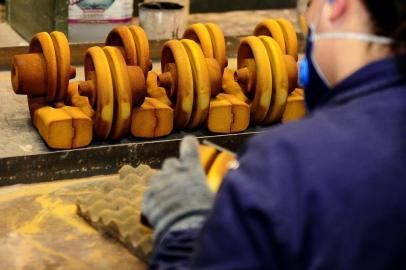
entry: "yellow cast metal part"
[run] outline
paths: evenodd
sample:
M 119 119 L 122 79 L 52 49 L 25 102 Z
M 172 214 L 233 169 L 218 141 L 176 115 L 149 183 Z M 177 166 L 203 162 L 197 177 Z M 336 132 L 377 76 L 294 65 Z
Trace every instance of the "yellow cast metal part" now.
M 298 42 L 296 33 L 295 29 L 293 25 L 289 20 L 281 18 L 280 18 L 276 20 L 277 22 L 280 26 L 283 32 L 284 37 L 285 41 L 286 53 L 287 54 L 291 55 L 297 62 L 298 58 Z
M 213 47 L 213 51 L 214 57 L 218 62 L 221 68 L 223 74 L 224 68 L 228 66 L 228 61 L 226 53 L 226 45 L 223 31 L 221 29 L 219 26 L 213 23 L 206 23 L 205 26 L 210 34 L 211 40 Z
M 263 124 L 269 124 L 280 120 L 285 109 L 288 93 L 288 76 L 282 51 L 279 46 L 277 42 L 273 39 L 264 35 L 259 37 L 265 46 L 268 54 L 269 60 L 271 64 L 272 75 L 272 98 L 270 108 L 266 117 L 263 122 Z
M 131 32 L 128 27 L 123 25 L 124 26 L 119 26 L 113 29 L 108 35 L 105 42 L 106 46 L 113 46 L 119 48 L 122 53 L 123 53 L 125 60 L 128 65 L 138 65 L 138 60 L 136 46 Z
M 194 86 L 194 95 L 193 108 L 190 121 L 188 125 L 189 128 L 195 128 L 199 126 L 205 122 L 207 118 L 209 110 L 210 94 L 211 96 L 210 83 L 209 72 L 207 66 L 203 53 L 201 49 L 197 43 L 191 40 L 183 39 L 181 42 L 185 49 L 188 55 L 190 62 L 192 70 Z
M 47 98 L 48 102 L 54 101 L 56 96 L 57 83 L 58 79 L 57 68 L 57 62 L 55 50 L 51 37 L 48 33 L 44 32 L 40 32 L 35 35 L 32 39 L 29 46 L 29 53 L 43 53 L 46 62 L 47 90 Z
M 254 35 L 257 36 L 268 36 L 273 38 L 277 43 L 280 47 L 281 50 L 283 54 L 286 54 L 285 40 L 284 35 L 282 29 L 277 21 L 273 19 L 268 19 L 263 21 L 257 25 L 254 31 Z
M 114 120 L 110 136 L 111 139 L 116 140 L 120 139 L 128 134 L 130 126 L 130 122 L 132 106 L 132 100 L 130 84 L 126 65 L 123 57 L 117 48 L 109 46 L 103 47 L 103 49 L 109 63 L 113 81 L 113 87 L 115 103 L 114 110 Z
M 220 187 L 222 182 L 224 178 L 230 169 L 230 164 L 236 160 L 234 156 L 227 152 L 220 152 L 222 153 L 218 154 L 207 175 L 209 188 L 214 192 L 217 192 Z
M 54 31 L 50 35 L 54 45 L 56 55 L 57 65 L 57 74 L 58 78 L 57 83 L 57 89 L 56 94 L 55 101 L 60 101 L 65 99 L 67 91 L 70 77 L 73 77 L 74 72 L 70 65 L 70 54 L 69 43 L 65 35 L 61 32 Z
M 106 46 L 111 46 L 119 48 L 125 59 L 126 64 L 129 66 L 139 66 L 142 70 L 145 78 L 147 75 L 148 71 L 150 71 L 152 67 L 152 62 L 150 58 L 150 54 L 149 43 L 148 38 L 144 30 L 140 27 L 135 25 L 129 26 L 119 26 L 113 29 L 109 34 L 106 40 Z
M 94 119 L 94 132 L 97 139 L 102 140 L 106 140 L 109 136 L 113 124 L 114 108 L 114 101 L 113 82 L 110 69 L 109 62 L 102 48 L 96 46 L 88 49 L 88 50 L 85 56 L 85 65 L 84 63 L 86 79 L 90 79 L 92 84 L 94 87 L 94 91 L 96 98 L 95 108 L 96 112 Z
M 244 84 L 252 81 L 252 86 L 255 85 L 255 89 L 245 89 L 249 91 L 254 91 L 256 92 L 250 95 L 253 96 L 251 104 L 251 119 L 253 123 L 258 124 L 262 123 L 268 113 L 272 96 L 272 84 L 271 67 L 265 46 L 259 38 L 254 36 L 250 36 L 243 39 L 240 44 L 238 51 L 238 69 L 236 75 L 238 81 Z
M 191 118 L 192 114 L 194 98 L 194 90 L 193 75 L 190 61 L 186 49 L 179 40 L 171 40 L 166 42 L 163 48 L 161 58 L 162 73 L 159 77 L 160 86 L 164 87 L 169 91 L 168 96 L 176 103 L 174 108 L 175 126 L 180 129 L 186 128 Z
M 210 34 L 208 30 L 204 24 L 200 23 L 196 23 L 189 26 L 186 30 L 183 36 L 183 39 L 190 39 L 194 41 L 200 45 L 204 54 L 206 58 L 214 58 L 213 46 Z
M 137 63 L 143 71 L 145 76 L 147 76 L 148 70 L 149 72 L 152 68 L 152 62 L 150 58 L 150 54 L 149 43 L 148 38 L 145 32 L 141 27 L 134 25 L 128 27 L 132 35 L 135 45 L 137 53 Z

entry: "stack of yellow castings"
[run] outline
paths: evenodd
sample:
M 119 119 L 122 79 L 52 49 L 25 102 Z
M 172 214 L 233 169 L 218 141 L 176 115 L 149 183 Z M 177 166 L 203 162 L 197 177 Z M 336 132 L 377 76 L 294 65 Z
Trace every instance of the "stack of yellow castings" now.
M 124 54 L 127 65 L 132 66 L 138 66 L 142 69 L 143 80 L 140 72 L 138 71 L 139 78 L 135 78 L 136 69 L 131 75 L 129 72 L 129 77 L 132 81 L 131 85 L 136 86 L 138 83 L 138 88 L 133 90 L 139 94 L 135 94 L 134 105 L 131 115 L 131 134 L 136 137 L 149 138 L 155 138 L 169 135 L 173 129 L 173 110 L 166 104 L 147 94 L 146 82 L 148 73 L 152 68 L 152 62 L 150 59 L 149 44 L 148 39 L 143 29 L 137 26 L 122 26 L 114 29 L 108 36 L 106 41 L 106 45 L 115 46 L 119 47 Z M 139 83 L 142 79 L 142 84 Z
M 81 197 L 77 202 L 77 212 L 82 217 L 92 226 L 104 234 L 106 234 L 116 239 L 135 255 L 147 263 L 152 251 L 152 230 L 141 223 L 141 212 L 143 195 L 148 185 L 149 179 L 155 172 L 145 165 L 141 165 L 135 169 L 129 166 L 124 166 L 120 171 L 120 179 L 114 182 L 104 184 L 99 191 L 91 195 Z
M 285 62 L 288 75 L 288 91 L 289 95 L 286 102 L 286 108 L 284 111 L 281 121 L 284 123 L 297 120 L 305 116 L 306 111 L 303 94 L 296 95 L 301 91 L 296 91 L 298 78 L 297 62 L 298 58 L 298 46 L 297 37 L 293 25 L 286 19 L 270 19 L 262 21 L 255 29 L 253 34 L 256 36 L 268 36 L 274 39 L 281 49 Z M 291 109 L 293 104 L 295 109 Z M 274 66 L 272 66 L 272 71 L 274 70 Z M 272 76 L 273 80 L 274 76 Z
M 33 123 L 48 146 L 57 149 L 66 149 L 84 147 L 90 144 L 93 137 L 99 140 L 119 140 L 131 134 L 136 137 L 155 138 L 169 135 L 173 129 L 194 129 L 205 125 L 213 133 L 234 133 L 246 130 L 250 123 L 265 125 L 300 117 L 294 113 L 304 114 L 298 109 L 285 110 L 286 104 L 294 103 L 296 108 L 304 102 L 301 95 L 288 96 L 297 86 L 297 38 L 293 27 L 289 21 L 282 19 L 264 21 L 257 26 L 253 36 L 242 39 L 238 52 L 238 67 L 236 71 L 227 68 L 226 45 L 222 30 L 215 24 L 193 24 L 186 29 L 182 40 L 170 40 L 163 45 L 161 56 L 161 73 L 152 70 L 148 39 L 143 29 L 137 26 L 119 26 L 109 33 L 104 47 L 93 47 L 88 49 L 84 58 L 85 81 L 69 82 L 75 75 L 75 69 L 70 66 L 70 54 L 68 41 L 61 32 L 41 33 L 34 36 L 30 44 L 30 53 L 13 57 L 12 84 L 16 94 L 26 94 Z
M 150 97 L 146 101 L 146 76 L 152 65 L 149 54 L 149 47 L 148 40 L 143 29 L 137 26 L 121 26 L 112 30 L 107 38 L 105 47 L 91 47 L 86 53 L 84 61 L 85 81 L 73 82 L 69 83 L 69 79 L 75 77 L 75 69 L 70 66 L 70 51 L 68 42 L 63 33 L 55 32 L 50 34 L 42 33 L 35 35 L 31 42 L 29 54 L 15 56 L 13 60 L 12 73 L 12 83 L 14 91 L 18 94 L 26 94 L 33 123 L 48 146 L 55 149 L 67 149 L 85 147 L 91 143 L 93 136 L 100 140 L 118 140 L 127 136 L 130 129 L 135 137 L 156 137 L 168 135 L 172 130 L 173 109 Z M 154 120 L 158 114 L 157 124 L 151 125 L 145 115 L 149 116 L 152 112 Z
M 110 139 L 117 140 L 127 136 L 129 131 L 136 137 L 152 138 L 164 136 L 170 134 L 173 128 L 173 109 L 156 99 L 146 97 L 147 93 L 146 86 L 146 76 L 153 66 L 150 57 L 148 40 L 144 31 L 139 26 L 121 26 L 112 30 L 107 38 L 105 47 L 91 47 L 85 55 L 85 71 L 86 81 L 79 83 L 79 90 L 80 94 L 88 97 L 96 112 L 94 119 L 95 123 L 95 135 L 97 139 L 102 140 Z
M 262 21 L 256 28 L 253 35 L 243 39 L 239 47 L 237 60 L 238 68 L 234 75 L 238 84 L 232 81 L 231 70 L 224 75 L 223 86 L 226 93 L 234 93 L 242 100 L 250 104 L 251 114 L 251 121 L 255 124 L 267 125 L 281 121 L 286 107 L 289 92 L 293 91 L 297 86 L 297 65 L 296 61 L 298 57 L 297 38 L 295 30 L 292 24 L 288 21 L 284 19 L 270 20 Z
M 225 39 L 222 31 L 217 25 L 210 23 L 206 24 L 194 24 L 188 27 L 185 32 L 182 40 L 170 40 L 164 46 L 161 57 L 161 64 L 162 74 L 158 74 L 157 85 L 147 83 L 149 94 L 158 99 L 163 99 L 167 104 L 171 104 L 174 109 L 175 126 L 180 129 L 194 129 L 206 124 L 209 130 L 216 133 L 226 133 L 241 132 L 248 128 L 250 118 L 248 105 L 232 95 L 223 92 L 222 86 L 223 74 L 227 64 Z
M 91 118 L 76 107 L 62 106 L 55 108 L 48 106 L 58 103 L 63 102 L 67 94 L 69 79 L 75 77 L 75 68 L 70 66 L 70 54 L 68 41 L 63 33 L 59 32 L 53 32 L 50 34 L 42 32 L 35 35 L 31 41 L 28 54 L 17 55 L 13 58 L 11 79 L 14 91 L 18 94 L 23 94 L 28 96 L 28 104 L 33 124 L 50 147 L 58 149 L 68 149 L 86 146 L 92 141 L 92 122 Z

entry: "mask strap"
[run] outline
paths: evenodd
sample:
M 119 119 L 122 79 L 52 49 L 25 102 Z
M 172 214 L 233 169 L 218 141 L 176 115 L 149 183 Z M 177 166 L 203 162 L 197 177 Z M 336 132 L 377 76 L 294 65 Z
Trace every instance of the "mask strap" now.
M 320 68 L 315 58 L 315 56 L 313 52 L 312 51 L 311 56 L 310 55 L 313 65 L 313 66 L 319 76 L 324 83 L 324 84 L 328 86 L 329 90 L 330 88 L 331 90 L 332 86 L 325 76 L 321 69 Z
M 347 32 L 327 32 L 325 33 L 320 33 L 313 35 L 313 41 L 326 40 L 336 39 L 357 40 L 361 41 L 374 43 L 388 45 L 392 43 L 394 41 L 390 38 L 381 36 L 377 36 L 363 33 Z

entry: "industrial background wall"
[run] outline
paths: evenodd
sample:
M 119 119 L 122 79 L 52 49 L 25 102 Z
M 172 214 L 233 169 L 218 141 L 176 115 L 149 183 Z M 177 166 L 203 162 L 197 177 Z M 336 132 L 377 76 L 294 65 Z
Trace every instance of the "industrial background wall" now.
M 296 6 L 296 0 L 191 0 L 191 13 L 219 12 L 223 11 L 238 10 L 268 9 L 292 8 Z M 137 7 L 138 3 L 143 2 L 142 0 L 134 0 L 134 12 L 136 16 L 138 13 L 138 9 Z
M 297 0 L 191 0 L 191 12 L 193 13 L 216 12 L 228 10 L 239 10 L 262 9 L 285 8 L 295 7 Z
M 5 0 L 8 7 L 7 16 L 10 25 L 26 39 L 29 40 L 34 33 L 44 31 L 49 32 L 55 30 L 61 31 L 67 33 L 68 0 Z M 236 10 L 272 9 L 294 8 L 296 5 L 296 0 L 191 0 L 191 13 L 195 13 L 218 12 Z M 138 4 L 144 0 L 134 0 L 134 15 L 138 17 Z M 4 13 L 4 5 L 0 4 L 3 9 Z

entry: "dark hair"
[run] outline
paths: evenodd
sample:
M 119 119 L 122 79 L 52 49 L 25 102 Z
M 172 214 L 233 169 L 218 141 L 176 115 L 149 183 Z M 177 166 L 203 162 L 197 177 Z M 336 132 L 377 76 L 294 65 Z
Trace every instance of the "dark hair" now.
M 398 51 L 404 51 L 406 48 L 406 0 L 363 0 L 369 12 L 374 23 L 375 32 L 376 34 L 393 38 L 394 42 L 392 47 Z
M 392 47 L 397 56 L 396 58 L 402 73 L 406 74 L 406 0 L 363 0 L 366 7 L 371 15 L 371 18 L 374 24 L 375 33 L 378 35 L 386 36 L 393 39 Z

